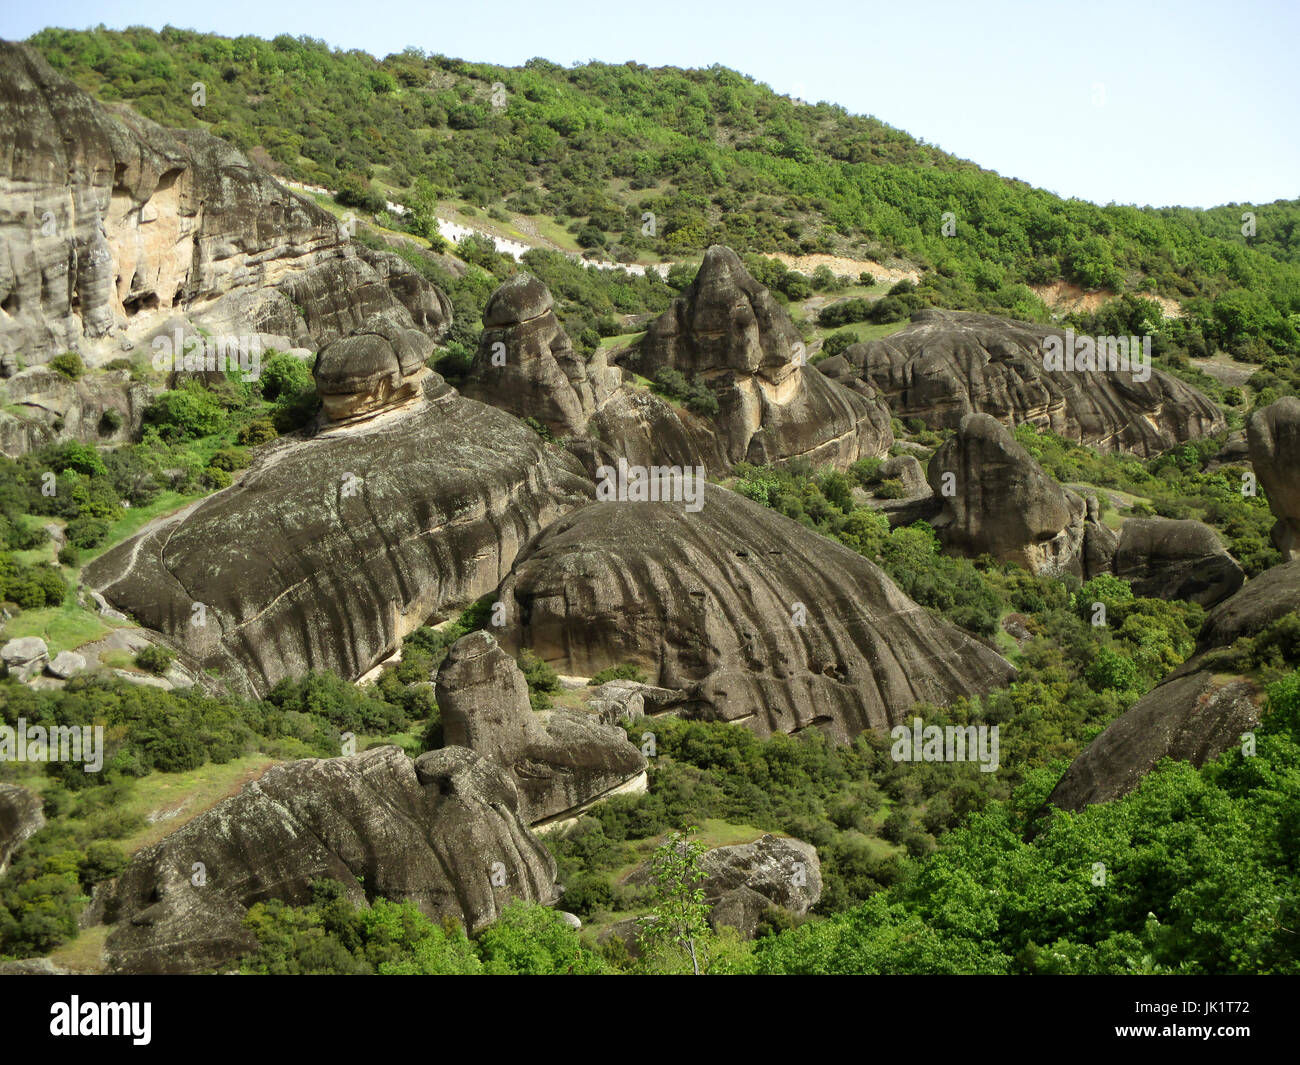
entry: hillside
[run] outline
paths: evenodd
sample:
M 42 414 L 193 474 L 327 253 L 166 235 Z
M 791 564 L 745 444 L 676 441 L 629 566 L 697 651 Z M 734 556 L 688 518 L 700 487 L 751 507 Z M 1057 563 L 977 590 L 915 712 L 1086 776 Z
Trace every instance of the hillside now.
M 385 196 L 415 208 L 414 228 L 427 231 L 434 204 L 488 214 L 510 232 L 624 261 L 686 258 L 715 243 L 755 252 L 832 253 L 916 265 L 931 304 L 1042 319 L 1046 308 L 1025 285 L 1066 281 L 1090 289 L 1156 294 L 1183 302 L 1187 315 L 1171 338 L 1195 356 L 1226 348 L 1253 361 L 1300 349 L 1300 266 L 1294 260 L 1296 201 L 1256 206 L 1256 236 L 1243 237 L 1237 207 L 1205 212 L 1097 204 L 1063 199 L 960 160 L 881 122 L 826 103 L 803 105 L 722 66 L 696 70 L 592 63 L 567 69 L 538 58 L 518 69 L 468 62 L 412 49 L 380 59 L 306 38 L 224 38 L 171 28 L 40 32 L 31 41 L 54 65 L 103 100 L 127 100 L 143 114 L 168 125 L 207 128 L 288 176 L 346 191 L 347 202 L 382 210 Z M 945 212 L 952 212 L 953 235 L 944 236 Z

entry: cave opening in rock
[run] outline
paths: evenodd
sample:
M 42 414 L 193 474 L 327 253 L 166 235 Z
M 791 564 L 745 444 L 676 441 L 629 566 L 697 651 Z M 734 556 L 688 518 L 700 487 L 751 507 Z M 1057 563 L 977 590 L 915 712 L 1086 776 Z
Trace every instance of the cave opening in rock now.
M 157 294 L 151 291 L 137 294 L 126 299 L 123 303 L 124 310 L 128 317 L 134 316 L 142 310 L 156 310 L 159 306 L 159 300 Z

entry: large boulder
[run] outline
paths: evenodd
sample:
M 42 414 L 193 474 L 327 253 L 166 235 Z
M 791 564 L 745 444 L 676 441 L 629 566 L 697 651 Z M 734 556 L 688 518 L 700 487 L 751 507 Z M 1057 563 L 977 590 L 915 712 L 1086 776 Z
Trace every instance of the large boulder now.
M 1213 608 L 1206 616 L 1197 642 L 1197 655 L 1183 666 L 1194 665 L 1203 652 L 1229 646 L 1241 637 L 1252 637 L 1277 620 L 1300 609 L 1300 560 L 1273 567 L 1247 582 L 1241 590 Z
M 1266 494 L 1271 509 L 1277 520 L 1272 532 L 1272 539 L 1287 561 L 1300 560 L 1300 398 L 1285 397 L 1254 413 L 1248 424 L 1248 438 L 1250 459 L 1259 482 Z
M 983 411 L 1012 428 L 1026 421 L 1102 451 L 1121 450 L 1152 456 L 1188 440 L 1212 434 L 1226 428 L 1221 411 L 1199 391 L 1160 370 L 1152 370 L 1147 380 L 1136 380 L 1132 372 L 1103 370 L 1071 372 L 1049 370 L 1044 367 L 1044 339 L 1061 336 L 1060 329 L 990 315 L 925 308 L 914 314 L 910 325 L 892 336 L 852 346 L 838 356 L 819 363 L 819 370 L 844 385 L 870 388 L 884 398 L 896 418 L 920 417 L 931 429 L 957 429 L 966 414 Z
M 152 525 L 94 560 L 81 574 L 87 587 L 165 638 L 200 676 L 215 668 L 226 685 L 251 694 L 267 692 L 279 679 L 325 668 L 350 678 L 359 677 L 392 653 L 403 636 L 432 617 L 440 618 L 498 586 L 522 545 L 564 511 L 593 497 L 594 488 L 573 458 L 557 451 L 511 416 L 463 398 L 430 373 L 422 397 L 406 408 L 326 428 L 313 438 L 283 438 L 266 448 L 238 483 Z
M 463 392 L 468 396 L 498 405 L 521 418 L 533 418 L 565 436 L 581 433 L 597 405 L 617 389 L 622 374 L 609 368 L 599 350 L 586 359 L 577 351 L 555 315 L 551 293 L 537 277 L 520 272 L 497 289 L 486 304 L 483 314 L 484 329 Z
M 1114 574 L 1132 582 L 1134 594 L 1140 597 L 1186 600 L 1210 607 L 1231 596 L 1242 587 L 1245 577 L 1241 568 L 1222 546 L 1214 530 L 1198 520 L 1128 519 L 1122 526 L 1114 559 Z
M 311 882 L 331 878 L 342 885 L 345 898 L 359 906 L 376 897 L 412 902 L 429 918 L 459 920 L 472 934 L 493 921 L 510 900 L 520 898 L 549 904 L 557 900 L 554 860 L 520 818 L 518 795 L 509 774 L 469 750 L 451 747 L 427 753 L 412 762 L 398 747 L 387 746 L 344 758 L 302 760 L 274 767 L 241 791 L 134 856 L 104 907 L 105 922 L 114 925 L 105 948 L 111 969 L 127 972 L 183 974 L 228 965 L 257 946 L 243 920 L 250 906 L 273 898 L 295 906 L 311 902 Z
M 0 877 L 4 874 L 14 853 L 27 839 L 44 826 L 43 803 L 39 795 L 22 787 L 0 783 Z
M 972 557 L 986 553 L 1002 561 L 1016 562 L 1032 572 L 1054 576 L 1068 573 L 1081 576 L 1087 506 L 1084 500 L 1052 479 L 1012 436 L 1007 427 L 989 414 L 973 413 L 963 417 L 957 431 L 932 457 L 927 472 L 928 481 L 943 509 L 932 524 L 947 548 Z
M 746 270 L 737 254 L 726 246 L 709 247 L 692 285 L 664 314 L 650 324 L 633 363 L 638 373 L 653 379 L 661 369 L 674 369 L 689 379 L 698 378 L 719 400 L 719 413 L 708 418 L 686 417 L 684 422 L 706 464 L 771 463 L 797 457 L 844 467 L 862 456 L 884 455 L 892 442 L 889 413 L 875 398 L 835 386 L 806 363 L 799 335 L 784 308 Z
M 587 676 L 628 661 L 638 664 L 656 686 L 683 691 L 680 713 L 743 723 L 760 735 L 818 727 L 843 740 L 869 728 L 887 728 L 906 718 L 916 701 L 943 703 L 1004 684 L 1015 672 L 996 652 L 916 605 L 866 558 L 732 492 L 708 484 L 700 511 L 688 514 L 681 503 L 605 502 L 587 505 L 558 520 L 527 546 L 499 591 L 510 619 L 501 639 L 510 647 L 528 646 L 563 674 Z
M 22 637 L 10 640 L 0 647 L 0 659 L 10 674 L 22 681 L 42 673 L 49 661 L 48 648 L 44 640 L 38 637 Z
M 531 709 L 527 682 L 517 664 L 485 630 L 469 634 L 452 646 L 439 671 L 435 690 L 446 744 L 468 748 L 508 770 L 520 792 L 522 817 L 532 825 L 565 817 L 643 774 L 648 763 L 622 730 L 589 713 L 560 709 L 537 713 Z
M 433 341 L 425 333 L 387 317 L 375 316 L 360 332 L 334 340 L 321 350 L 313 370 L 317 390 L 326 416 L 334 422 L 367 416 L 414 399 L 420 394 L 426 360 L 433 352 Z

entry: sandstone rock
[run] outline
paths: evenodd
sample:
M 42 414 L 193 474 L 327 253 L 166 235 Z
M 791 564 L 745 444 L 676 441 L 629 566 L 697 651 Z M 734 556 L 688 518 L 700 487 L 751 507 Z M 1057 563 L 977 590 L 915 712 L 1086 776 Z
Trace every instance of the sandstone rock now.
M 271 898 L 297 905 L 309 903 L 312 880 L 335 879 L 355 905 L 375 897 L 411 902 L 432 919 L 454 918 L 474 933 L 495 919 L 506 902 L 517 897 L 549 904 L 557 899 L 554 861 L 518 815 L 518 795 L 507 774 L 467 749 L 452 748 L 426 753 L 414 762 L 392 745 L 344 758 L 303 760 L 275 766 L 235 795 L 134 856 L 105 907 L 106 920 L 114 924 L 105 949 L 110 966 L 119 972 L 190 973 L 229 964 L 257 945 L 242 922 L 248 906 Z M 195 862 L 203 862 L 205 884 L 197 886 L 191 881 Z M 504 887 L 493 884 L 494 863 L 507 880 Z
M 24 842 L 44 826 L 43 804 L 39 795 L 24 788 L 0 782 L 0 877 L 5 873 L 11 857 Z
M 465 395 L 498 405 L 521 418 L 534 418 L 561 435 L 580 434 L 597 406 L 619 386 L 621 373 L 608 367 L 599 350 L 587 358 L 577 353 L 554 313 L 551 293 L 539 279 L 521 272 L 494 291 L 483 312 L 484 329 L 469 375 L 462 389 Z
M 1214 530 L 1197 520 L 1128 519 L 1121 528 L 1114 564 L 1114 574 L 1131 581 L 1135 595 L 1140 597 L 1188 600 L 1207 607 L 1219 603 L 1242 587 L 1245 573 L 1221 545 Z
M 565 816 L 644 772 L 647 761 L 621 730 L 586 713 L 557 709 L 537 715 L 530 708 L 528 687 L 521 670 L 486 631 L 468 634 L 452 646 L 438 673 L 436 692 L 446 744 L 470 749 L 510 771 L 521 795 L 521 816 L 532 825 Z
M 1110 801 L 1132 791 L 1160 760 L 1166 757 L 1199 766 L 1240 742 L 1242 733 L 1255 727 L 1259 720 L 1259 691 L 1251 682 L 1240 678 L 1225 682 L 1208 671 L 1199 671 L 1170 679 L 1152 690 L 1106 729 L 1074 761 L 1047 801 L 1064 810 L 1077 811 L 1090 804 Z
M 75 652 L 65 650 L 58 653 L 49 663 L 47 667 L 48 672 L 54 676 L 65 680 L 86 668 L 86 661 L 83 656 Z
M 633 721 L 643 717 L 669 712 L 681 707 L 687 700 L 682 692 L 628 680 L 613 680 L 600 685 L 593 689 L 587 705 L 588 710 L 607 723 L 616 724 L 621 721 Z
M 38 637 L 21 637 L 9 641 L 0 648 L 0 658 L 11 674 L 22 680 L 39 675 L 45 668 L 49 660 L 48 649 L 44 641 Z
M 1201 652 L 1230 645 L 1239 638 L 1254 636 L 1279 618 L 1300 609 L 1300 560 L 1273 567 L 1247 582 L 1241 590 L 1208 612 L 1198 638 L 1197 654 L 1179 669 L 1194 665 Z
M 928 481 L 944 508 L 933 524 L 946 547 L 973 557 L 986 552 L 998 560 L 1016 562 L 1032 572 L 1056 576 L 1066 573 L 1081 575 L 1086 504 L 1079 496 L 1056 483 L 1012 436 L 1005 426 L 990 415 L 977 413 L 964 416 L 957 431 L 936 453 L 928 466 Z
M 13 457 L 23 455 L 57 439 L 71 439 L 86 443 L 103 444 L 127 441 L 138 435 L 145 410 L 152 398 L 152 391 L 143 384 L 132 381 L 129 372 L 124 370 L 104 371 L 88 374 L 75 381 L 44 366 L 35 366 L 14 374 L 0 386 L 0 399 L 12 409 L 0 411 L 0 452 Z
M 656 686 L 685 691 L 681 713 L 744 723 L 760 735 L 818 725 L 840 739 L 900 722 L 919 699 L 941 704 L 1004 684 L 1015 672 L 998 654 L 914 604 L 875 566 L 860 555 L 734 493 L 709 484 L 699 513 L 685 513 L 682 504 L 621 502 L 591 504 L 561 518 L 528 545 L 499 591 L 512 624 L 501 637 L 513 648 L 527 645 L 562 673 L 586 675 L 629 661 L 643 668 Z
M 1277 520 L 1272 532 L 1273 540 L 1287 562 L 1300 559 L 1300 398 L 1285 397 L 1254 413 L 1248 424 L 1249 451 L 1252 465 Z
M 1131 373 L 1121 371 L 1065 372 L 1044 370 L 1042 341 L 1060 330 L 994 316 L 966 312 L 925 309 L 915 313 L 909 326 L 889 337 L 852 346 L 838 356 L 817 364 L 822 373 L 846 386 L 873 386 L 898 418 L 921 417 L 931 429 L 958 428 L 964 416 L 975 411 L 988 414 L 1012 428 L 1026 421 L 1102 451 L 1125 450 L 1149 457 L 1184 441 L 1212 434 L 1226 428 L 1222 414 L 1203 393 L 1156 369 L 1145 382 L 1134 381 Z
M 313 371 L 317 389 L 326 416 L 334 421 L 342 421 L 371 414 L 409 401 L 419 396 L 428 358 L 433 352 L 433 342 L 425 333 L 413 328 L 406 328 L 394 319 L 376 316 L 360 332 L 334 340 L 321 351 Z
M 557 911 L 557 915 L 563 923 L 576 930 L 580 930 L 583 927 L 581 919 L 574 914 L 564 911 Z
M 747 271 L 734 251 L 720 245 L 708 249 L 692 286 L 664 314 L 650 324 L 636 359 L 636 371 L 652 379 L 660 369 L 673 368 L 691 379 L 698 376 L 714 391 L 721 407 L 716 417 L 685 416 L 683 423 L 700 456 L 716 454 L 727 464 L 745 461 L 763 465 L 798 457 L 844 467 L 860 457 L 885 454 L 892 442 L 889 413 L 874 397 L 835 387 L 824 376 L 801 362 L 799 336 L 787 313 Z
M 879 467 L 880 480 L 896 480 L 900 482 L 905 492 L 904 499 L 913 499 L 929 495 L 930 491 L 924 469 L 916 457 L 911 455 L 901 455 L 888 458 Z
M 522 544 L 565 510 L 591 498 L 594 489 L 573 461 L 503 412 L 463 399 L 431 373 L 422 396 L 412 407 L 324 430 L 312 439 L 282 438 L 266 448 L 237 484 L 151 526 L 93 561 L 82 571 L 83 582 L 177 648 L 195 673 L 219 668 L 223 683 L 239 691 L 264 693 L 281 678 L 329 668 L 348 678 L 359 677 L 392 652 L 402 637 L 431 617 L 460 606 L 497 587 Z M 194 625 L 195 603 L 203 603 L 206 625 Z

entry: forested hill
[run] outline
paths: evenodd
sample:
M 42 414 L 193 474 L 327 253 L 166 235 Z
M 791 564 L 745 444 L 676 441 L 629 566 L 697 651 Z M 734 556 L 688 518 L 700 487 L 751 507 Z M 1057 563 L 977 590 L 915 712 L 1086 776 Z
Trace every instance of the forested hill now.
M 164 125 L 205 126 L 291 177 L 349 191 L 359 202 L 468 205 L 564 246 L 565 242 L 623 261 L 689 257 L 713 242 L 755 252 L 836 252 L 857 258 L 904 259 L 923 269 L 932 302 L 1023 314 L 1036 302 L 1024 285 L 1066 280 L 1090 289 L 1157 293 L 1178 299 L 1206 342 L 1260 362 L 1272 352 L 1300 352 L 1300 200 L 1199 210 L 1096 205 L 1059 197 L 953 157 L 873 118 L 851 115 L 838 106 L 795 102 L 730 69 L 686 70 L 592 63 L 567 69 L 538 58 L 517 69 L 465 62 L 411 49 L 381 60 L 305 38 L 225 38 L 168 28 L 160 32 L 137 28 L 120 32 L 45 30 L 30 40 L 53 64 L 103 100 L 124 100 Z M 1241 233 L 1244 211 L 1255 214 L 1255 235 Z M 945 211 L 956 230 L 944 236 Z

